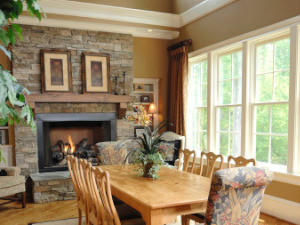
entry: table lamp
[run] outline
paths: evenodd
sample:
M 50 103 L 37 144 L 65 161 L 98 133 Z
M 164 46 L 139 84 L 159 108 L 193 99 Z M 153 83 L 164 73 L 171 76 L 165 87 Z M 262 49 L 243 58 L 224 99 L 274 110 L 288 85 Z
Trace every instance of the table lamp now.
M 154 118 L 154 115 L 153 114 L 156 114 L 157 112 L 157 108 L 155 104 L 156 103 L 152 103 L 149 105 L 148 112 L 150 114 L 152 114 L 152 124 L 153 124 L 154 120 L 153 122 Z

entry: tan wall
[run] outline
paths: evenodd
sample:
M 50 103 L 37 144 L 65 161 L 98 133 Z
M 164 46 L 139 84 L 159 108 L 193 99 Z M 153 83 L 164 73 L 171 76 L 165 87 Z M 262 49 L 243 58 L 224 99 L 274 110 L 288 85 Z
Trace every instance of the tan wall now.
M 168 68 L 168 59 L 167 50 L 166 50 L 170 43 L 170 41 L 166 40 L 153 39 L 145 38 L 139 38 L 133 37 L 134 55 L 134 59 L 133 72 L 135 78 L 160 78 L 159 91 L 159 120 L 165 119 L 167 112 L 167 92 L 168 84 L 167 80 Z
M 190 47 L 190 51 L 198 50 L 202 48 L 228 39 L 272 24 L 287 19 L 300 15 L 300 0 L 237 0 L 237 1 L 184 27 L 180 31 L 180 37 L 172 42 L 175 43 L 184 39 L 191 38 L 194 44 Z M 300 186 L 274 181 L 273 181 L 267 189 L 266 194 L 300 203 Z
M 146 10 L 164 12 L 171 13 L 172 10 L 171 5 L 172 0 L 72 0 L 74 1 L 85 2 L 99 4 L 110 5 L 114 6 L 132 8 Z
M 300 0 L 237 0 L 237 1 L 206 16 L 180 29 L 180 37 L 173 42 L 175 43 L 183 39 L 192 38 L 193 44 L 189 51 L 193 51 L 228 39 L 275 23 L 296 16 L 300 14 Z

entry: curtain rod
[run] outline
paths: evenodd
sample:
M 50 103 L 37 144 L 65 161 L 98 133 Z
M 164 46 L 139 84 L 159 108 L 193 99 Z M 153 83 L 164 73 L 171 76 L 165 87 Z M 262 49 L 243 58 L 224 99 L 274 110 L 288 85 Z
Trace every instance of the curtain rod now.
M 192 45 L 192 39 L 187 39 L 182 41 L 181 41 L 175 44 L 168 47 L 167 50 L 169 51 L 174 50 L 183 46 L 188 46 Z

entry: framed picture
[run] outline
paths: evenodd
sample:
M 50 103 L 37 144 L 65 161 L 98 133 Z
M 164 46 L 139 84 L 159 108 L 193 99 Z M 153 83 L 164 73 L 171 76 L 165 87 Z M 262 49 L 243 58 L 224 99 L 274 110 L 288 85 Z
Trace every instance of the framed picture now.
M 70 51 L 52 50 L 41 50 L 41 70 L 42 78 L 41 76 L 42 86 L 42 93 L 47 92 L 72 92 L 72 74 L 71 59 L 70 61 L 71 56 Z
M 83 84 L 83 93 L 91 92 L 100 93 L 98 92 L 105 93 L 109 93 L 110 91 L 110 58 L 109 54 L 97 53 L 91 53 L 83 52 L 82 55 L 82 62 Z
M 135 127 L 134 128 L 134 133 L 135 137 L 142 137 L 144 132 L 145 132 L 144 127 L 142 126 L 137 126 Z
M 140 97 L 140 101 L 143 102 L 150 102 L 150 96 L 148 95 L 143 95 Z
M 144 84 L 134 84 L 134 90 L 137 91 L 144 91 Z

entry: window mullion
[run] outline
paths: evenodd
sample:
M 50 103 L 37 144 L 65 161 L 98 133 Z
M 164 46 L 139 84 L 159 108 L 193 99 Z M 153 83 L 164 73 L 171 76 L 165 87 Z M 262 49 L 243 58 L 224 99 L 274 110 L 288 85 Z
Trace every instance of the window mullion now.
M 207 128 L 207 147 L 208 151 L 216 151 L 216 147 L 215 143 L 216 137 L 216 111 L 214 105 L 216 104 L 215 101 L 216 96 L 214 95 L 214 91 L 215 91 L 219 89 L 214 90 L 214 86 L 216 86 L 214 80 L 214 71 L 216 71 L 216 60 L 212 53 L 208 53 L 207 62 L 207 70 L 208 68 L 207 75 L 208 84 L 207 89 L 207 123 L 208 121 Z
M 294 26 L 291 28 L 290 47 L 290 77 L 289 100 L 289 105 L 288 140 L 288 147 L 287 168 L 287 172 L 291 173 L 295 173 L 300 172 L 300 166 L 298 165 L 300 161 L 299 137 L 300 137 L 299 127 L 300 123 L 300 114 L 299 116 L 300 108 L 300 80 L 298 75 L 300 75 L 300 68 L 299 64 L 300 52 L 300 32 L 298 26 Z
M 250 80 L 250 46 L 248 41 L 244 41 L 246 42 L 243 42 L 242 57 L 242 106 L 241 133 L 241 155 L 246 157 L 251 155 L 252 156 L 250 153 L 251 149 L 251 144 L 250 146 L 251 140 L 251 132 L 250 127 L 251 123 L 250 118 L 250 95 L 249 97 L 250 89 L 249 84 L 251 83 Z

